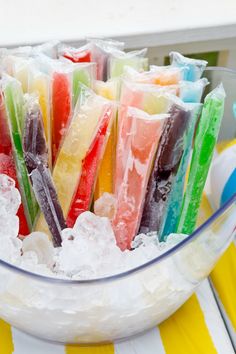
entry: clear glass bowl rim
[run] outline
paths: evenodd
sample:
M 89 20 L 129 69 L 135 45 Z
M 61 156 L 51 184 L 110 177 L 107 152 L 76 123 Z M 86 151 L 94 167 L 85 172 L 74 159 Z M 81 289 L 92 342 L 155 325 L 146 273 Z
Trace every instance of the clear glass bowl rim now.
M 208 228 L 211 224 L 236 202 L 236 192 L 232 197 L 209 218 L 199 227 L 191 234 L 183 240 L 169 250 L 157 257 L 141 265 L 124 272 L 109 276 L 84 280 L 76 280 L 64 279 L 56 278 L 38 274 L 25 270 L 7 262 L 0 259 L 0 266 L 8 269 L 11 271 L 21 274 L 21 275 L 33 278 L 38 281 L 49 283 L 54 283 L 60 285 L 77 285 L 75 284 L 82 285 L 89 284 L 93 285 L 97 284 L 110 282 L 122 279 L 136 273 L 146 269 L 162 261 L 171 256 L 185 246 L 200 236 L 202 232 Z M 207 67 L 205 71 L 219 71 L 231 73 L 236 76 L 236 70 L 231 69 L 223 67 Z

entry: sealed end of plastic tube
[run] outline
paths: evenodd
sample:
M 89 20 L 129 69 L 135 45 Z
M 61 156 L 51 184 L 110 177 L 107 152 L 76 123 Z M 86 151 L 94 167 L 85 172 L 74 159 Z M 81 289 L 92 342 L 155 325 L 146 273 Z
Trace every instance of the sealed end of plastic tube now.
M 195 81 L 201 78 L 202 75 L 208 63 L 207 61 L 203 60 L 195 59 L 186 57 L 177 52 L 170 52 L 169 56 L 171 62 L 171 66 L 180 67 L 186 69 L 184 76 L 184 80 L 191 81 Z

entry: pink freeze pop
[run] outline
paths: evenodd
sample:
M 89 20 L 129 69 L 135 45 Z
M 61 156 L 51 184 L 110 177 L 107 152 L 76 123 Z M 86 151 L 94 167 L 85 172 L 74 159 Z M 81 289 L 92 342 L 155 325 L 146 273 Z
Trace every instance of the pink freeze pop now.
M 140 110 L 129 107 L 127 111 L 127 115 L 123 123 L 127 123 L 128 129 L 126 132 L 126 147 L 128 150 L 128 154 L 125 166 L 123 179 L 119 187 L 116 195 L 117 201 L 117 207 L 113 221 L 113 227 L 117 243 L 121 250 L 130 249 L 132 241 L 138 230 L 142 214 L 144 199 L 151 168 L 155 152 L 161 135 L 163 123 L 168 116 L 167 114 L 157 115 L 150 115 Z M 118 139 L 118 144 L 120 139 L 125 137 L 120 135 Z

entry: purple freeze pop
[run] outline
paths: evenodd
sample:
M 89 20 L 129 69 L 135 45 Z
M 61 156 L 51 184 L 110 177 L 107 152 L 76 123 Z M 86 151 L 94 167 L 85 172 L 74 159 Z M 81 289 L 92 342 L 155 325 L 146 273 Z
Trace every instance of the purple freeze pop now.
M 55 248 L 61 246 L 62 241 L 61 236 L 61 231 L 67 227 L 65 221 L 62 210 L 58 200 L 56 192 L 48 165 L 48 153 L 42 120 L 42 115 L 36 99 L 33 96 L 28 98 L 24 134 L 24 139 L 23 144 L 25 161 L 30 178 L 36 198 L 45 218 L 52 236 L 52 240 Z
M 185 132 L 189 124 L 191 116 L 191 111 L 185 109 L 177 104 L 173 104 L 169 112 L 170 117 L 167 120 L 163 128 L 163 132 L 159 143 L 153 169 L 149 180 L 140 227 L 139 233 L 159 232 L 162 220 L 166 210 L 168 199 L 181 159 L 183 153 Z

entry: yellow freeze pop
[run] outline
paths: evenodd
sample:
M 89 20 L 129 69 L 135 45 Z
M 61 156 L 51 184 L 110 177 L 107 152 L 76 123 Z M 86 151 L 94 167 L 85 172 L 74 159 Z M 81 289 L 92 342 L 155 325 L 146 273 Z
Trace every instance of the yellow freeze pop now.
M 79 182 L 82 168 L 83 161 L 89 149 L 98 128 L 100 119 L 105 108 L 109 102 L 105 99 L 96 95 L 91 91 L 86 89 L 82 89 L 80 99 L 75 109 L 74 117 L 73 118 L 64 141 L 59 152 L 53 172 L 53 179 L 57 192 L 59 201 L 61 205 L 65 217 L 67 216 L 71 203 L 73 197 Z M 47 228 L 43 216 L 41 215 L 36 226 L 36 230 L 45 231 Z
M 109 138 L 106 147 L 102 161 L 99 169 L 99 173 L 95 190 L 94 199 L 96 200 L 101 197 L 102 194 L 106 192 L 109 193 L 113 193 L 113 184 L 114 166 L 116 146 L 116 118 L 111 129 Z M 112 79 L 105 83 L 101 81 L 97 81 L 95 84 L 95 89 L 96 93 L 108 99 L 113 100 L 117 100 L 119 93 L 120 80 L 116 79 Z

